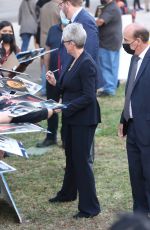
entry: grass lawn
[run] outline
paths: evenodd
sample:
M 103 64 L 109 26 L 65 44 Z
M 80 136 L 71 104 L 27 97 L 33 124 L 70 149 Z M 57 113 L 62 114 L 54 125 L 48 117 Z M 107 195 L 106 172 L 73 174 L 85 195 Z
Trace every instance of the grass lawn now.
M 101 106 L 102 118 L 102 124 L 99 125 L 96 131 L 95 144 L 95 159 L 94 168 L 98 198 L 101 204 L 102 213 L 93 219 L 74 220 L 72 217 L 77 211 L 78 201 L 59 204 L 49 204 L 48 201 L 49 197 L 53 197 L 60 188 L 61 186 L 64 172 L 65 160 L 63 149 L 57 146 L 49 148 L 46 154 L 39 156 L 31 156 L 27 160 L 20 157 L 13 157 L 5 158 L 4 161 L 17 169 L 18 170 L 10 174 L 5 174 L 6 179 L 11 190 L 13 197 L 20 212 L 23 220 L 23 224 L 16 224 L 15 222 L 14 215 L 9 208 L 5 207 L 4 209 L 0 208 L 0 229 L 3 230 L 13 229 L 18 230 L 73 230 L 106 230 L 116 218 L 116 214 L 122 212 L 131 211 L 132 207 L 132 201 L 128 173 L 128 169 L 125 146 L 125 140 L 120 140 L 117 136 L 117 130 L 124 99 L 124 85 L 121 85 L 115 97 L 98 98 Z M 28 134 L 23 135 L 17 134 L 14 138 L 22 140 L 26 148 L 34 146 L 38 140 L 42 140 L 45 134 L 41 133 Z M 46 122 L 42 122 L 41 125 L 46 127 Z M 58 145 L 61 145 L 60 140 Z

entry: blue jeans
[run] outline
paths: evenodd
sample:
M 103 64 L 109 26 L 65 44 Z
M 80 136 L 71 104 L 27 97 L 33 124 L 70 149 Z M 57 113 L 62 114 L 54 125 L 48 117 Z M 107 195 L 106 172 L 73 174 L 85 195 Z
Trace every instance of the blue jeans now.
M 102 80 L 101 87 L 103 88 L 104 92 L 109 93 L 107 94 L 115 95 L 116 89 L 117 89 L 118 77 L 119 59 L 119 51 L 112 51 L 107 49 L 101 48 L 99 48 L 99 53 L 100 67 L 100 71 L 102 75 Z
M 30 39 L 32 35 L 32 34 L 27 33 L 23 33 L 22 35 L 21 33 L 22 43 L 21 49 L 22 53 L 23 51 L 27 51 L 29 45 Z

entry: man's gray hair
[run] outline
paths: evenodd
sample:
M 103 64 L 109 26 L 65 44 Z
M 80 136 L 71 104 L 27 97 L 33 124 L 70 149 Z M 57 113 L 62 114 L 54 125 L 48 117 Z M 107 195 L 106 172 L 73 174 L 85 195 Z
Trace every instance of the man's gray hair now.
M 68 25 L 63 29 L 63 32 L 62 37 L 63 41 L 73 41 L 78 48 L 83 48 L 85 44 L 87 36 L 86 32 L 82 25 L 83 24 L 77 23 L 72 23 Z

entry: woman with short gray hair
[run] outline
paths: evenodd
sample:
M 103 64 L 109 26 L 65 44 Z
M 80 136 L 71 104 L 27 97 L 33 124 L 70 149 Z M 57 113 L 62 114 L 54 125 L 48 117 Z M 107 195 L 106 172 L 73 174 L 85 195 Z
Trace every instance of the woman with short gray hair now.
M 78 23 L 73 23 L 66 26 L 63 31 L 62 39 L 67 52 L 74 58 L 71 64 L 67 68 L 65 72 L 60 77 L 60 79 L 57 83 L 53 72 L 49 71 L 47 72 L 46 77 L 50 84 L 57 87 L 58 93 L 62 95 L 62 102 L 67 105 L 67 108 L 62 111 L 62 120 L 65 125 L 65 147 L 66 165 L 64 178 L 62 187 L 61 189 L 54 198 L 49 199 L 49 202 L 63 202 L 76 200 L 78 191 L 79 197 L 79 204 L 78 206 L 79 212 L 73 216 L 75 219 L 93 217 L 99 214 L 100 210 L 100 206 L 96 194 L 95 182 L 92 168 L 90 164 L 90 151 L 97 125 L 100 121 L 100 109 L 96 97 L 97 71 L 95 62 L 89 54 L 84 50 L 84 46 L 86 39 L 86 33 L 82 25 Z
M 64 28 L 62 37 L 63 41 L 73 41 L 78 48 L 83 48 L 85 44 L 87 36 L 86 32 L 83 27 L 82 24 L 78 23 L 73 23 Z

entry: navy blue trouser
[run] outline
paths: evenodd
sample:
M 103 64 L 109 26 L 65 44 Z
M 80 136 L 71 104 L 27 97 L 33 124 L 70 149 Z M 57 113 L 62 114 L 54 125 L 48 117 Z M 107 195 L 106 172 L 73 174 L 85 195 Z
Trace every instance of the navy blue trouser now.
M 78 207 L 79 211 L 91 215 L 95 215 L 100 212 L 100 208 L 98 200 L 96 194 L 95 181 L 91 164 L 91 158 L 90 153 L 91 147 L 95 132 L 96 125 L 90 126 L 78 126 L 70 125 L 66 124 L 65 129 L 65 144 L 66 162 L 66 166 L 64 178 L 62 188 L 60 192 L 58 192 L 58 196 L 60 196 L 66 199 L 74 200 L 77 195 L 77 190 L 79 194 L 79 203 Z
M 131 184 L 133 200 L 133 211 L 136 212 L 141 212 L 147 214 L 150 212 L 150 145 L 144 145 L 139 142 L 137 138 L 134 125 L 134 121 L 133 121 L 129 123 L 129 125 L 127 133 L 127 152 L 129 167 L 129 171 Z

